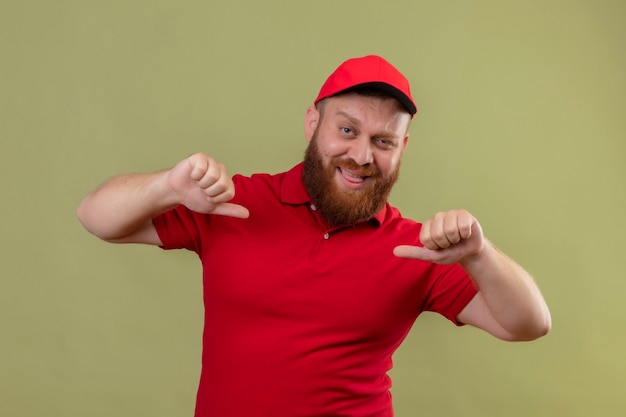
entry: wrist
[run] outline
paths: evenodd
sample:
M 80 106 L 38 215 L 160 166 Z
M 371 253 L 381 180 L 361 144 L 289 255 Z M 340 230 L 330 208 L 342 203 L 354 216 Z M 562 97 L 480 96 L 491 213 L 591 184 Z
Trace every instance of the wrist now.
M 172 186 L 169 178 L 170 170 L 164 170 L 162 171 L 155 172 L 151 182 L 151 192 L 155 199 L 155 207 L 158 207 L 160 212 L 168 210 L 178 205 L 182 204 L 179 195 Z
M 495 249 L 491 243 L 487 239 L 483 239 L 479 248 L 473 253 L 469 254 L 459 261 L 462 267 L 467 270 L 472 270 L 486 263 L 491 256 L 493 256 L 493 252 Z

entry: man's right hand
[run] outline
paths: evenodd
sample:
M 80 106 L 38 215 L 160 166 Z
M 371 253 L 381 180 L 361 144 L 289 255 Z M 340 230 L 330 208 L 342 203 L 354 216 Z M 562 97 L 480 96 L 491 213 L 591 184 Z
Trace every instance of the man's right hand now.
M 167 184 L 175 195 L 177 200 L 191 210 L 202 213 L 222 215 L 240 218 L 249 218 L 249 212 L 244 206 L 228 203 L 234 196 L 235 188 L 232 179 L 227 173 L 224 165 L 212 158 L 202 153 L 197 153 L 185 159 L 167 172 Z
M 246 208 L 229 202 L 235 193 L 233 181 L 227 174 L 223 165 L 203 154 L 195 154 L 168 170 L 158 172 L 127 174 L 114 177 L 97 187 L 82 200 L 77 211 L 78 218 L 87 230 L 104 240 L 117 243 L 140 243 L 162 245 L 152 221 L 152 217 L 181 204 L 194 211 L 242 218 L 246 218 L 250 215 Z

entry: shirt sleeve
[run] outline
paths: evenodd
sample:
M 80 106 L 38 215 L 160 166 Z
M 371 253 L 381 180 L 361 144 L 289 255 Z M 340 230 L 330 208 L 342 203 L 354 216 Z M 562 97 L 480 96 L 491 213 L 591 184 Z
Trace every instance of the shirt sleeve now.
M 459 264 L 452 265 L 440 265 L 437 272 L 438 277 L 431 288 L 429 296 L 426 304 L 424 310 L 439 313 L 458 326 L 465 325 L 457 320 L 458 315 L 474 297 L 477 293 L 478 289 L 469 275 Z
M 161 248 L 168 250 L 173 249 L 186 249 L 200 254 L 202 250 L 202 245 L 207 245 L 211 239 L 211 235 L 210 231 L 214 229 L 218 223 L 223 225 L 225 216 L 216 216 L 195 212 L 182 205 L 178 206 L 155 217 L 152 220 L 158 235 L 161 240 L 162 244 Z M 240 175 L 232 176 L 237 190 L 236 196 L 229 202 L 234 203 L 248 205 L 241 202 L 241 192 L 242 182 L 244 186 L 247 179 Z
M 162 248 L 167 250 L 174 249 L 186 249 L 200 254 L 201 249 L 201 230 L 208 227 L 208 222 L 209 216 L 193 212 L 184 206 L 180 205 L 153 218 L 152 220 L 158 235 L 162 243 Z

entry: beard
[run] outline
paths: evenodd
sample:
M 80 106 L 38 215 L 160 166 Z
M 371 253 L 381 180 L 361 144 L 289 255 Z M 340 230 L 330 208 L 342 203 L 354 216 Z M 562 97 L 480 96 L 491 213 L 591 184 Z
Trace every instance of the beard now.
M 303 181 L 306 189 L 322 218 L 332 227 L 339 227 L 350 226 L 370 219 L 382 210 L 399 175 L 399 166 L 388 175 L 384 175 L 377 167 L 371 164 L 363 166 L 350 159 L 333 158 L 325 165 L 317 144 L 317 130 L 305 151 Z M 338 168 L 344 168 L 361 176 L 368 177 L 369 184 L 365 188 L 357 190 L 339 187 L 335 178 Z

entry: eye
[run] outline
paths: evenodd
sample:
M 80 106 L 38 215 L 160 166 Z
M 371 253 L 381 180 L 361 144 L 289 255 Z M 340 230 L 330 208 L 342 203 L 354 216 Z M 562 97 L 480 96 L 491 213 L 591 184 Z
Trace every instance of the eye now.
M 353 130 L 351 128 L 345 127 L 341 127 L 341 130 L 343 134 L 349 135 L 353 134 Z
M 375 143 L 380 147 L 385 149 L 389 149 L 395 147 L 395 142 L 392 141 L 383 137 L 381 138 L 377 138 L 375 139 Z

